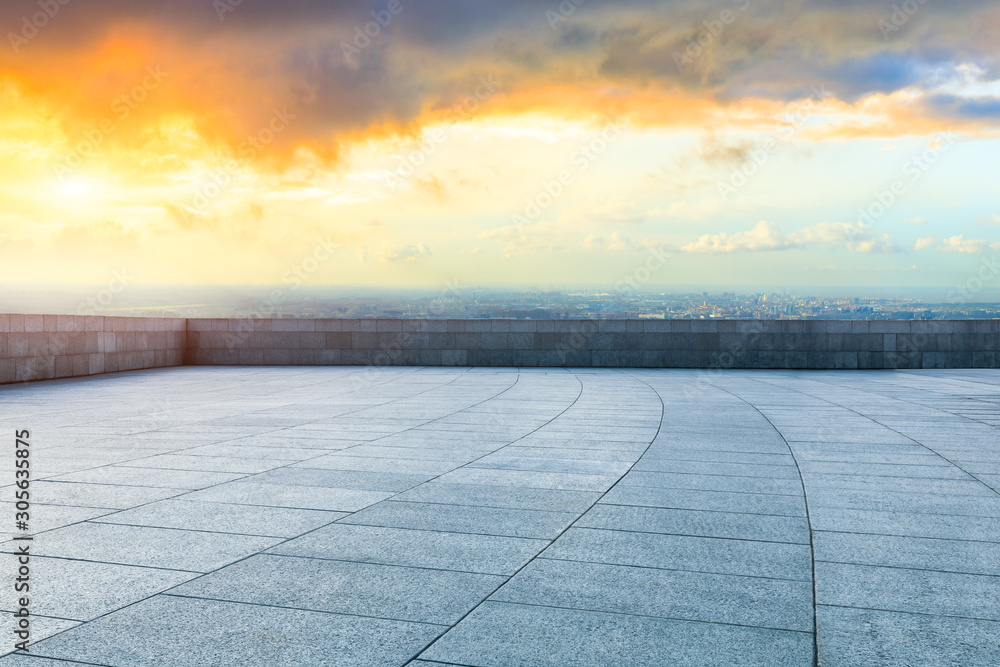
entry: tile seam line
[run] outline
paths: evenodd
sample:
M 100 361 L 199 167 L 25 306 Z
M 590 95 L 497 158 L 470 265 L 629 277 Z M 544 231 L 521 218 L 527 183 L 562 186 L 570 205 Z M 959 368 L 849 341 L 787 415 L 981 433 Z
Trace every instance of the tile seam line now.
M 538 560 L 578 563 L 618 568 L 629 568 L 647 570 L 701 575 L 717 577 L 733 577 L 737 578 L 805 584 L 811 584 L 810 579 L 796 579 L 756 574 L 750 574 L 704 570 L 697 570 L 674 567 L 661 567 L 650 565 L 609 561 L 596 561 L 579 558 L 571 558 L 547 556 L 539 556 Z
M 510 575 L 493 572 L 481 572 L 455 569 L 451 568 L 420 566 L 396 563 L 354 560 L 343 558 L 334 558 L 319 556 L 274 552 L 267 551 L 259 554 L 255 557 L 289 558 L 312 561 L 318 561 L 338 563 L 346 563 L 358 565 L 368 565 L 378 567 L 384 567 L 437 572 L 445 572 L 478 576 L 501 577 L 505 578 Z
M 866 611 L 874 611 L 883 613 L 900 614 L 937 618 L 947 618 L 992 623 L 1000 625 L 1000 619 L 992 619 L 980 617 L 955 615 L 951 614 L 939 614 L 907 610 L 893 609 L 887 609 L 875 607 L 863 607 L 847 605 L 840 605 L 827 603 L 823 603 L 818 606 L 840 609 L 848 609 Z
M 114 667 L 105 663 L 84 662 L 70 659 L 47 656 L 36 654 L 25 653 L 18 651 L 14 651 L 10 653 L 2 656 L 0 656 L 0 660 L 10 655 L 15 655 L 32 660 L 48 660 L 65 663 L 69 665 L 85 665 L 97 667 Z M 36 645 L 33 643 L 28 646 Z M 39 641 L 45 641 L 44 639 Z
M 102 518 L 120 513 L 154 504 L 163 500 L 172 499 L 170 500 L 184 499 L 184 496 L 203 491 L 237 481 L 245 481 L 264 473 L 246 473 L 236 479 L 206 486 L 201 488 L 180 490 L 178 494 L 125 509 L 115 508 L 113 512 L 99 517 Z M 369 406 L 350 412 L 339 415 L 336 418 L 370 409 L 373 407 L 383 407 L 399 401 L 410 399 L 449 385 L 461 378 L 465 373 L 460 373 L 453 379 L 445 383 L 440 384 L 415 394 L 387 401 L 376 406 Z M 295 464 L 320 458 L 330 453 L 328 450 L 316 450 L 318 453 L 314 456 L 304 459 L 291 461 L 265 472 L 291 467 Z M 170 454 L 175 455 L 181 452 L 199 448 L 205 445 L 200 444 L 191 447 L 174 450 L 167 452 Z M 104 464 L 106 465 L 92 467 L 78 472 L 85 472 L 93 470 L 112 467 L 117 464 Z M 284 427 L 278 429 L 266 431 L 264 434 L 269 435 L 283 431 L 293 427 Z M 138 459 L 130 459 L 128 462 L 145 460 L 162 454 L 141 457 Z M 389 379 L 384 382 L 380 382 L 376 386 L 387 384 L 394 379 Z M 80 523 L 84 523 L 88 520 L 85 520 L 68 525 L 76 525 Z M 323 419 L 306 422 L 311 423 L 323 421 Z M 225 442 L 232 442 L 230 440 L 211 444 L 221 444 Z M 141 488 L 161 488 L 159 487 L 138 487 Z M 155 432 L 160 429 L 156 429 L 148 432 Z
M 777 632 L 787 632 L 801 634 L 811 634 L 811 630 L 795 630 L 787 628 L 778 628 L 767 626 L 762 626 L 687 618 L 672 616 L 659 616 L 647 614 L 643 614 L 576 607 L 571 607 L 556 605 L 545 605 L 527 602 L 500 600 L 488 600 L 493 604 L 498 604 L 514 606 L 525 606 L 539 608 L 603 614 L 636 618 L 644 618 L 656 620 L 678 621 L 684 623 L 701 623 L 709 625 L 754 629 Z
M 813 667 L 819 667 L 820 663 L 819 658 L 818 599 L 818 583 L 816 572 L 815 532 L 811 515 L 809 501 L 804 478 L 797 458 L 789 443 L 782 433 L 759 408 L 737 394 L 725 388 L 710 382 L 712 386 L 732 396 L 756 411 L 771 427 L 786 445 L 798 472 L 809 531 L 809 540 L 812 580 L 813 634 L 813 652 L 812 663 Z
M 815 399 L 848 411 L 891 431 L 917 445 L 925 449 L 932 454 L 939 457 L 976 481 L 995 495 L 1000 496 L 1000 490 L 998 490 L 936 450 L 910 436 L 871 417 L 866 416 L 849 407 L 821 397 L 812 395 L 798 389 L 781 386 L 781 389 L 792 392 Z M 888 397 L 892 400 L 899 400 L 928 410 L 928 406 L 922 405 L 894 397 Z M 776 386 L 773 383 L 754 379 L 755 382 Z M 878 393 L 862 391 L 862 393 L 870 393 L 876 396 L 887 398 Z M 963 418 L 970 422 L 983 423 L 976 420 Z M 806 379 L 807 382 L 815 382 L 810 379 Z
M 255 552 L 237 560 L 214 569 L 208 572 L 202 573 L 188 581 L 168 588 L 160 592 L 155 595 L 148 597 L 131 604 L 125 606 L 121 608 L 107 613 L 88 622 L 92 622 L 92 621 L 117 612 L 134 605 L 157 596 L 158 595 L 172 595 L 175 597 L 181 597 L 183 596 L 174 595 L 169 592 L 183 585 L 197 580 L 217 572 L 221 571 L 226 568 L 236 564 L 241 563 L 255 556 L 263 554 L 292 540 L 303 536 L 312 533 L 332 524 L 338 522 L 336 520 L 323 525 L 291 538 L 284 539 L 277 543 L 259 551 Z M 416 394 L 398 399 L 394 399 L 394 400 L 383 403 L 374 407 L 382 407 L 389 404 L 403 400 L 407 400 L 412 398 L 429 392 L 451 384 L 466 375 L 471 371 L 471 367 L 463 373 L 459 373 L 455 378 L 448 382 L 436 386 L 432 388 Z M 518 382 L 520 378 L 520 374 L 518 374 L 516 378 L 514 383 L 512 383 L 501 391 L 486 399 L 485 399 L 479 403 L 475 404 L 476 405 L 487 402 L 513 388 Z M 360 412 L 372 406 L 368 406 L 354 412 Z M 456 414 L 468 408 L 467 407 L 450 414 Z M 295 462 L 291 462 L 287 465 L 281 467 L 288 467 Z M 413 430 L 410 428 L 399 432 L 404 432 L 408 430 Z M 431 423 L 436 420 L 431 420 L 425 423 Z M 330 452 L 324 452 L 321 456 L 325 455 Z M 435 640 L 433 640 L 427 644 L 429 645 Z M 447 628 L 451 626 L 440 626 Z M 56 636 L 63 633 L 58 633 L 54 636 Z M 349 513 L 349 516 L 353 514 L 354 513 Z M 413 659 L 411 659 L 406 661 L 408 662 Z M 473 405 L 468 407 L 474 407 Z M 278 430 L 284 430 L 283 428 Z M 217 484 L 212 486 L 218 486 Z M 185 493 L 180 495 L 186 495 Z M 422 651 L 425 649 L 421 649 L 421 653 Z M 434 625 L 432 624 L 426 624 L 429 625 Z
M 375 620 L 431 626 L 438 628 L 443 627 L 450 627 L 445 623 L 436 623 L 407 619 L 351 613 L 340 611 L 313 609 L 301 607 L 296 607 L 239 600 L 166 592 L 157 595 L 181 599 L 207 601 L 248 606 L 323 614 Z
M 538 558 L 554 541 L 554 540 L 546 540 L 548 544 L 537 552 L 534 556 L 530 558 L 520 567 L 504 579 L 506 580 L 498 586 L 470 609 L 459 619 L 440 635 L 423 647 L 408 660 L 403 664 L 407 664 L 418 659 L 448 632 L 457 626 L 479 608 L 504 585 Z M 579 375 L 575 373 L 570 369 L 566 369 L 566 374 L 574 378 L 579 386 L 579 390 L 575 398 L 568 406 L 547 422 L 527 434 L 502 446 L 490 454 L 499 451 L 539 431 L 549 424 L 553 422 L 571 409 L 578 403 L 584 392 L 585 386 Z M 579 514 L 578 519 L 590 509 Z M 479 459 L 483 458 L 489 454 L 485 454 Z M 520 369 L 517 377 L 520 377 Z
M 586 530 L 639 535 L 660 535 L 670 537 L 676 537 L 737 542 L 747 542 L 767 544 L 779 544 L 801 546 L 806 546 L 807 542 L 791 542 L 783 540 L 768 540 L 748 538 L 708 535 L 702 535 L 686 533 L 669 532 L 627 529 L 621 528 L 609 528 L 601 526 L 591 526 L 579 525 L 581 526 L 573 526 L 579 530 Z
M 231 480 L 196 489 L 172 489 L 180 492 L 176 495 L 163 498 L 127 508 L 97 508 L 100 509 L 111 509 L 112 511 L 102 516 L 101 518 L 130 510 L 135 509 L 153 504 L 161 500 L 172 499 L 179 499 L 190 494 L 226 484 L 235 481 L 241 481 L 251 478 L 260 473 L 247 473 L 239 477 L 235 480 Z M 449 385 L 458 380 L 469 371 L 468 370 L 464 373 L 458 373 L 456 377 L 449 381 L 435 386 L 420 392 L 404 397 L 395 399 L 373 406 L 369 406 L 337 416 L 336 418 L 364 411 L 373 407 L 383 407 L 399 401 L 410 399 Z M 199 444 L 190 447 L 167 451 L 167 453 L 176 455 L 176 454 L 198 448 L 204 445 Z M 113 463 L 90 467 L 78 472 L 86 472 L 105 468 L 109 468 L 117 464 Z M 330 452 L 326 450 L 317 450 L 318 454 L 303 461 L 308 461 L 325 456 Z M 162 454 L 142 456 L 136 459 L 130 459 L 126 462 L 140 461 L 155 457 Z M 295 463 L 301 463 L 303 460 L 295 460 L 271 470 L 277 470 L 283 468 L 290 467 Z M 56 530 L 88 522 L 87 519 L 49 530 Z M 265 434 L 271 434 L 286 430 L 293 427 L 285 427 L 266 431 Z M 374 386 L 380 386 L 392 382 L 395 378 L 391 378 L 377 384 Z M 160 429 L 153 429 L 149 431 L 142 431 L 142 433 L 149 433 L 162 431 Z M 309 421 L 305 423 L 313 423 L 324 420 L 323 419 Z M 135 487 L 138 488 L 164 488 L 162 487 Z M 66 480 L 57 480 L 63 483 L 71 483 Z M 129 486 L 127 485 L 103 485 L 106 486 Z M 213 444 L 219 444 L 230 441 L 221 441 Z M 303 372 L 296 375 L 302 375 L 307 373 Z M 267 381 L 262 381 L 255 384 L 260 384 Z
M 157 596 L 168 592 L 178 587 L 183 584 L 177 584 L 155 594 L 129 604 L 117 609 L 108 612 L 86 622 L 72 628 L 58 632 L 40 641 L 44 642 L 71 630 L 78 628 L 83 627 L 87 624 L 104 617 L 118 612 L 147 600 L 151 599 Z M 223 565 L 208 572 L 200 573 L 194 573 L 198 575 L 191 579 L 190 581 L 196 580 L 213 573 L 221 570 L 229 566 L 246 560 L 254 556 L 265 552 L 268 550 L 296 538 L 287 538 L 276 544 L 248 555 L 235 561 Z M 435 386 L 422 392 L 401 398 L 388 401 L 377 405 L 376 407 L 381 407 L 403 400 L 409 399 L 451 384 L 470 372 L 471 371 L 471 367 L 463 373 L 460 373 L 453 379 L 448 382 L 441 384 Z M 319 526 L 300 535 L 295 537 L 301 537 L 304 535 L 311 533 L 335 522 L 336 521 L 331 521 L 330 523 Z M 174 499 L 194 492 L 192 491 L 187 491 L 175 496 L 171 496 L 170 499 Z M 152 504 L 159 501 L 153 501 L 149 503 L 144 503 L 132 508 L 126 508 L 129 509 L 136 509 L 136 507 L 141 507 Z M 367 406 L 351 413 L 345 413 L 348 414 L 353 414 L 356 412 L 360 412 L 373 406 Z M 86 523 L 86 520 L 70 524 L 70 526 Z M 118 509 L 110 514 L 112 514 L 127 511 L 122 509 Z M 326 455 L 328 452 L 324 451 L 323 454 L 318 454 L 316 458 Z M 388 383 L 392 381 L 392 378 L 383 383 L 379 383 L 379 385 Z M 295 462 L 291 462 L 287 465 L 281 467 L 287 467 Z M 205 488 L 211 488 L 219 484 Z M 287 429 L 276 429 L 279 431 Z M 410 373 L 401 373 L 405 375 Z M 105 466 L 96 466 L 99 467 L 107 467 Z M 60 528 L 68 527 L 67 525 Z M 188 450 L 192 448 L 184 448 Z M 57 528 L 52 530 L 58 530 Z M 187 581 L 182 583 L 188 583 Z
M 662 396 L 651 385 L 630 372 L 626 372 L 616 369 L 615 373 L 620 373 L 627 378 L 641 383 L 653 392 L 661 406 L 660 419 L 656 432 L 647 446 L 628 470 L 624 472 L 621 476 L 583 511 L 579 513 L 578 517 L 561 532 L 560 536 L 566 533 L 610 492 L 635 466 L 650 449 L 661 431 L 665 415 L 665 408 Z M 549 545 L 530 559 L 515 572 L 503 583 L 471 609 L 456 623 L 452 627 L 456 627 L 477 609 L 489 602 L 493 595 L 532 563 L 541 558 L 544 553 L 558 537 L 550 541 Z M 580 384 L 580 392 L 572 404 L 551 421 L 553 421 L 577 404 L 586 387 L 575 372 L 574 376 Z M 440 636 L 418 653 L 413 659 L 417 659 L 440 639 Z

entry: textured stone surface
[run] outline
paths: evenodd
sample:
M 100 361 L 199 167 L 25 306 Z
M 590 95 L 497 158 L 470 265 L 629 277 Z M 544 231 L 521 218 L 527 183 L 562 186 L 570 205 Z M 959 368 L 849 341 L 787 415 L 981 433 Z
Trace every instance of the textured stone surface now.
M 1000 321 L 886 321 L 570 320 L 540 321 L 490 320 L 436 320 L 188 319 L 0 315 L 0 384 L 179 365 L 311 366 L 315 365 L 571 367 L 611 367 L 747 369 L 842 369 L 1000 368 Z
M 847 373 L 843 372 L 444 368 L 181 368 L 0 387 L 0 428 L 32 430 L 32 491 L 34 640 L 31 656 L 0 656 L 0 664 L 201 665 L 592 665 L 779 665 L 870 666 L 993 665 L 1000 648 L 1000 376 L 989 370 Z M 8 532 L 0 552 L 13 551 Z
M 92 316 L 41 316 L 0 314 L 0 322 L 6 322 L 6 326 L 0 328 L 0 384 L 91 375 L 113 372 L 183 365 L 185 361 L 187 320 L 178 318 L 135 318 Z

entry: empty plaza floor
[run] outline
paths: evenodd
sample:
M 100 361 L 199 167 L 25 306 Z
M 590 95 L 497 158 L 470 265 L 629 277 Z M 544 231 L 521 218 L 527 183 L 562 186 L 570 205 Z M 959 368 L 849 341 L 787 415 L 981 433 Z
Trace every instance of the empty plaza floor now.
M 0 420 L 7 435 L 3 484 L 3 626 L 0 666 L 46 667 L 77 663 L 120 666 L 293 665 L 442 667 L 708 665 L 996 665 L 1000 649 L 1000 373 L 992 371 L 837 372 L 399 368 L 180 368 L 0 387 Z M 31 431 L 30 654 L 13 654 L 17 564 L 14 431 Z

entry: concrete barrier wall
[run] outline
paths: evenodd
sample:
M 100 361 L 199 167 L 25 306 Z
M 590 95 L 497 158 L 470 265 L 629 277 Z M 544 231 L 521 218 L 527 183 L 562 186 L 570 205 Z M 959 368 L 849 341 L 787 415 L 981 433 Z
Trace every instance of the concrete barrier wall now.
M 763 321 L 689 320 L 478 320 L 174 319 L 0 314 L 0 384 L 180 365 L 301 365 L 593 367 L 808 369 L 1000 368 L 1000 321 Z
M 188 363 L 195 365 L 388 365 L 477 366 L 816 369 L 1000 368 L 1000 320 L 940 321 L 744 321 L 708 320 L 416 320 L 204 319 L 188 321 Z
M 0 384 L 15 382 L 83 376 L 112 372 L 182 365 L 186 346 L 186 319 L 107 317 L 93 316 L 0 314 Z

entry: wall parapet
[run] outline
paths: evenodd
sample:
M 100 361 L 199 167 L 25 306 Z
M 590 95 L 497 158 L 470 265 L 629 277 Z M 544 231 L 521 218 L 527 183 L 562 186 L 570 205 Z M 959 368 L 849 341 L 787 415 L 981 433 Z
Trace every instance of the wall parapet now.
M 464 366 L 820 369 L 1000 368 L 1000 320 L 860 321 L 810 320 L 550 320 L 250 319 L 234 320 L 188 320 L 188 363 L 196 365 L 403 365 Z
M 560 367 L 597 367 L 851 370 L 957 368 L 1000 368 L 1000 320 L 858 321 L 826 320 L 541 320 L 474 319 L 458 320 L 346 319 L 202 319 L 0 314 L 0 384 L 183 365 L 214 366 L 263 366 L 270 365 Z
M 75 377 L 122 371 L 182 365 L 186 346 L 186 320 L 175 318 L 148 318 L 60 315 L 0 314 L 0 384 L 28 381 Z

